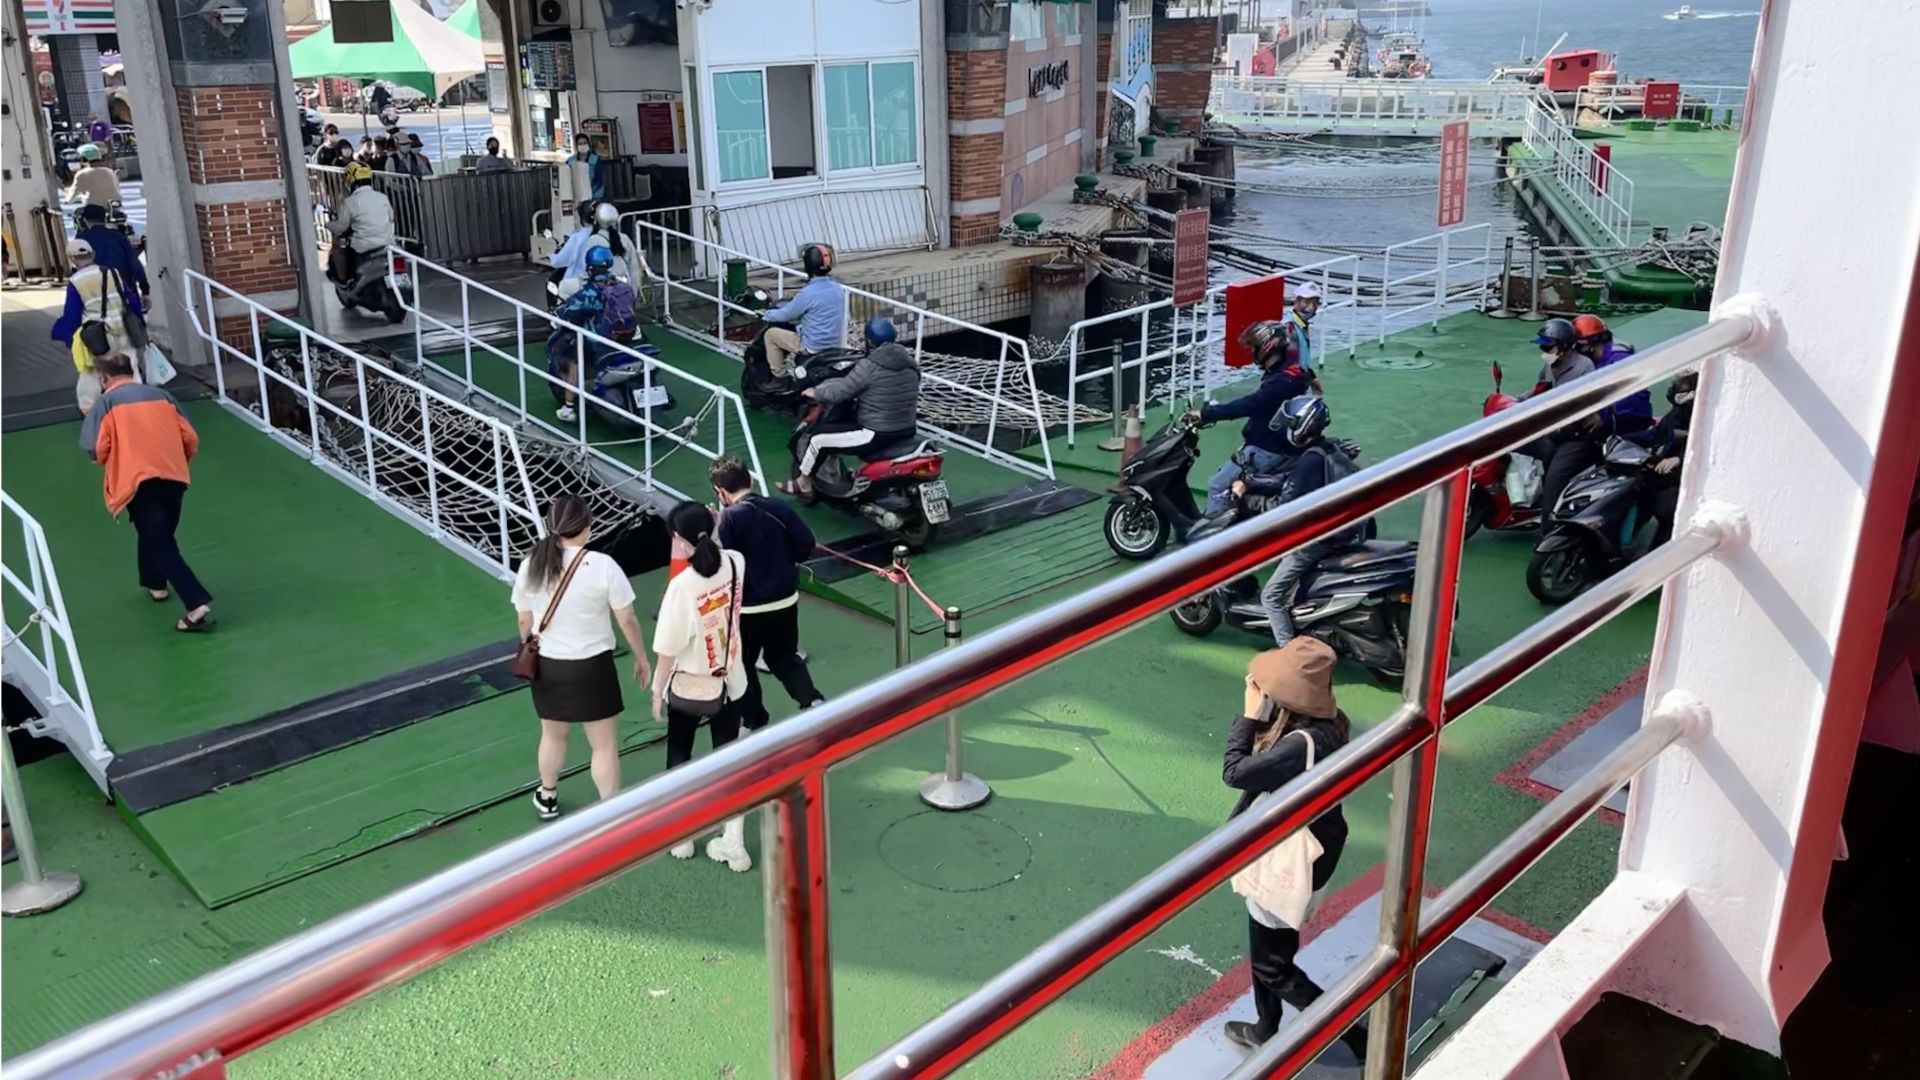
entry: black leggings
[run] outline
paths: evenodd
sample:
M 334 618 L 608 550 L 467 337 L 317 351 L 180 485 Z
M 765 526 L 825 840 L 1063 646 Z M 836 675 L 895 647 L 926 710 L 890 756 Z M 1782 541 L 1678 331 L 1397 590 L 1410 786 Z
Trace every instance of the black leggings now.
M 697 731 L 703 721 L 709 726 L 713 749 L 717 749 L 735 740 L 740 733 L 740 716 L 737 703 L 728 702 L 716 715 L 704 716 L 678 711 L 669 707 L 667 711 L 668 726 L 666 767 L 670 770 L 691 760 Z
M 1249 962 L 1251 970 L 1253 995 L 1257 1014 L 1256 1034 L 1263 1040 L 1271 1038 L 1280 1026 L 1283 1003 L 1302 1011 L 1324 993 L 1294 961 L 1300 945 L 1300 931 L 1290 928 L 1270 928 L 1249 916 Z

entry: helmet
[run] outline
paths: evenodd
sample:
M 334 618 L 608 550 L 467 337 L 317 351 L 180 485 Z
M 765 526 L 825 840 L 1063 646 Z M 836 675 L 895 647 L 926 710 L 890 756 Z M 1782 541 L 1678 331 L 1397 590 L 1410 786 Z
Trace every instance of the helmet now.
M 1284 356 L 1285 346 L 1284 326 L 1278 321 L 1268 320 L 1251 324 L 1241 333 L 1240 342 L 1249 350 L 1256 365 L 1264 369 Z
M 1292 398 L 1282 404 L 1273 421 L 1273 426 L 1284 430 L 1289 441 L 1297 446 L 1304 446 L 1312 442 L 1327 430 L 1331 419 L 1330 410 L 1322 397 L 1311 394 L 1304 394 Z
M 80 220 L 93 224 L 104 223 L 107 219 L 108 213 L 106 208 L 98 205 L 89 203 L 82 206 L 79 211 Z
M 804 270 L 810 277 L 831 274 L 834 260 L 834 250 L 828 245 L 818 242 L 805 244 L 801 251 L 801 260 Z
M 1562 348 L 1570 348 L 1575 345 L 1578 335 L 1572 323 L 1563 318 L 1553 318 L 1544 322 L 1533 340 L 1534 344 L 1544 349 L 1549 347 Z
M 588 247 L 584 258 L 585 266 L 590 270 L 606 270 L 613 265 L 614 257 L 610 249 L 605 246 L 596 245 Z
M 1590 314 L 1581 314 L 1576 316 L 1571 325 L 1580 343 L 1586 344 L 1604 340 L 1608 335 L 1606 324 L 1598 316 Z
M 616 226 L 619 219 L 619 210 L 610 202 L 604 201 L 599 203 L 594 212 L 594 218 L 597 224 L 609 227 Z
M 83 160 L 91 162 L 99 160 L 101 156 L 101 148 L 95 143 L 85 143 L 79 147 L 78 154 Z
M 1308 282 L 1299 287 L 1295 293 L 1295 300 L 1320 300 L 1324 296 L 1321 289 L 1316 283 Z
M 373 178 L 373 170 L 363 162 L 357 161 L 352 161 L 345 166 L 344 173 L 346 181 L 351 185 L 366 182 L 370 182 Z
M 896 342 L 897 330 L 892 321 L 884 316 L 874 316 L 867 321 L 864 327 L 864 337 L 870 347 Z
M 1678 376 L 1667 386 L 1666 397 L 1671 405 L 1677 406 L 1689 404 L 1697 393 L 1698 372 L 1689 371 Z

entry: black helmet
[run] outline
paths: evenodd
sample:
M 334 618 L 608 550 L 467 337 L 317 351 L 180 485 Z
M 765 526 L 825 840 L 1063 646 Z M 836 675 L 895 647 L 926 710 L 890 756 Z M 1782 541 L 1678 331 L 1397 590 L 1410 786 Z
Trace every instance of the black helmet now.
M 1675 378 L 1666 388 L 1666 397 L 1670 405 L 1678 406 L 1691 403 L 1697 391 L 1698 373 L 1693 371 L 1687 371 Z
M 828 245 L 816 242 L 807 244 L 802 248 L 801 255 L 802 266 L 809 277 L 823 276 L 831 273 L 834 260 L 833 249 Z
M 1241 334 L 1240 341 L 1251 353 L 1254 363 L 1263 370 L 1285 355 L 1285 330 L 1283 324 L 1275 319 L 1250 324 Z
M 1533 340 L 1534 344 L 1544 349 L 1550 347 L 1570 350 L 1575 344 L 1578 336 L 1572 323 L 1564 318 L 1554 318 L 1548 320 L 1543 324 Z
M 1303 394 L 1292 398 L 1283 403 L 1274 418 L 1272 426 L 1284 430 L 1290 442 L 1297 446 L 1307 446 L 1325 432 L 1331 421 L 1330 409 L 1321 396 L 1310 394 Z

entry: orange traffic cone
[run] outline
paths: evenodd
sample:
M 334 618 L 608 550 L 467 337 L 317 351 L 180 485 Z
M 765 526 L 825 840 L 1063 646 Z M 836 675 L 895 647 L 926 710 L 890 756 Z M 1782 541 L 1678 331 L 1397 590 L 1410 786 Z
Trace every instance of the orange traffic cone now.
M 1133 456 L 1138 452 L 1142 441 L 1142 427 L 1138 406 L 1127 410 L 1124 428 L 1120 465 L 1122 474 Z
M 677 534 L 671 534 L 669 573 L 669 581 L 689 566 L 689 562 L 693 547 L 684 540 Z

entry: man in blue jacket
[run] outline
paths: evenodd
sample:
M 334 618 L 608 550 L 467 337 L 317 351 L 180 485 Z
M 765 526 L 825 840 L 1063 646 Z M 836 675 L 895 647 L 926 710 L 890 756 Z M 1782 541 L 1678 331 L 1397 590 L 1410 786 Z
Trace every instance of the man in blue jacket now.
M 1232 485 L 1245 473 L 1265 474 L 1283 472 L 1297 452 L 1288 442 L 1284 430 L 1274 427 L 1274 418 L 1283 403 L 1310 390 L 1310 377 L 1294 355 L 1290 357 L 1286 329 L 1280 321 L 1264 321 L 1248 327 L 1241 337 L 1262 372 L 1261 383 L 1250 393 L 1227 403 L 1207 403 L 1197 414 L 1204 424 L 1232 418 L 1246 418 L 1242 431 L 1243 445 L 1217 470 L 1208 483 L 1205 513 L 1212 516 L 1228 507 Z
M 799 648 L 797 580 L 800 564 L 812 555 L 816 539 L 806 524 L 785 501 L 764 499 L 752 493 L 750 473 L 737 458 L 722 455 L 711 466 L 708 475 L 720 507 L 717 538 L 724 548 L 742 553 L 747 567 L 740 602 L 739 633 L 748 687 L 740 703 L 742 724 L 750 732 L 767 726 L 770 717 L 763 701 L 757 663 L 763 660 L 796 704 L 805 709 L 824 700 L 814 683 Z
M 91 244 L 95 264 L 118 275 L 124 299 L 131 311 L 143 312 L 146 308 L 145 298 L 150 295 L 149 281 L 134 246 L 125 235 L 109 226 L 107 208 L 89 204 L 80 209 L 80 225 L 76 238 Z
M 846 346 L 846 288 L 832 278 L 833 252 L 826 244 L 808 244 L 802 254 L 802 263 L 809 281 L 784 304 L 768 309 L 762 316 L 766 322 L 796 324 L 797 330 L 775 325 L 765 332 L 765 349 L 770 371 L 776 379 L 790 378 L 796 354 L 817 352 Z

